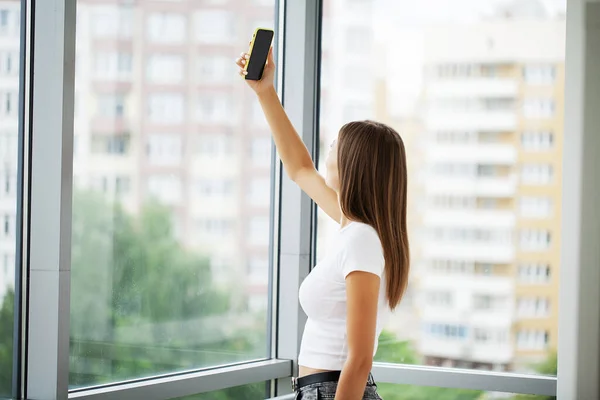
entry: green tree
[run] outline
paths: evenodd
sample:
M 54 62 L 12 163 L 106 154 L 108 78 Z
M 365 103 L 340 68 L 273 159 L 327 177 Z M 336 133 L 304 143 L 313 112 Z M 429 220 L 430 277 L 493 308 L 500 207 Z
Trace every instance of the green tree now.
M 461 389 L 434 387 L 436 386 L 421 386 L 390 384 L 380 383 L 378 386 L 378 391 L 382 398 L 386 400 L 429 400 L 433 399 L 440 400 L 478 400 L 482 397 L 483 391 Z M 422 364 L 422 361 L 415 350 L 411 342 L 407 341 L 399 341 L 393 333 L 384 330 L 379 337 L 379 345 L 374 361 L 407 364 Z
M 149 202 L 135 215 L 128 214 L 119 204 L 108 203 L 102 195 L 91 192 L 75 192 L 73 205 L 71 308 L 71 351 L 70 384 L 75 386 L 95 384 L 240 361 L 264 355 L 266 343 L 264 318 L 259 319 L 247 314 L 237 319 L 232 308 L 230 289 L 214 287 L 208 259 L 181 247 L 173 233 L 170 210 L 155 202 Z
M 13 347 L 14 305 L 14 291 L 10 287 L 0 302 L 0 389 L 0 397 L 5 396 L 10 396 L 12 389 L 12 375 Z
M 534 366 L 535 371 L 540 374 L 544 375 L 555 376 L 557 375 L 557 351 L 553 351 L 548 354 L 546 359 L 540 363 Z M 557 398 L 554 396 L 534 395 L 530 395 L 518 394 L 511 399 L 516 400 L 554 400 Z

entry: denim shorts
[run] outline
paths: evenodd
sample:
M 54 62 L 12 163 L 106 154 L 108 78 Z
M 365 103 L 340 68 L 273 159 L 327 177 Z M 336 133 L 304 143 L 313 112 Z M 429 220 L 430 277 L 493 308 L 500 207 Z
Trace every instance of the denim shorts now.
M 305 386 L 297 390 L 295 400 L 334 400 L 338 383 L 339 382 L 324 382 L 320 383 L 317 383 Z M 372 375 L 370 373 L 369 376 L 362 399 L 365 400 L 383 400 L 378 394 L 376 385 Z

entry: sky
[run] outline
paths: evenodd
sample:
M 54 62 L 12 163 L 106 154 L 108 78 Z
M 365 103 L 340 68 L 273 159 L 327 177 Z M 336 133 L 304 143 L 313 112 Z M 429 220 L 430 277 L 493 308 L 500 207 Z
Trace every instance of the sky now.
M 407 116 L 413 114 L 416 98 L 421 94 L 422 88 L 423 54 L 424 50 L 423 35 L 426 27 L 442 24 L 467 24 L 489 19 L 499 8 L 516 3 L 523 6 L 536 0 L 406 0 L 374 0 L 373 25 L 375 28 L 375 41 L 381 43 L 388 43 L 384 50 L 376 53 L 377 74 L 384 76 L 390 89 L 388 103 L 394 105 L 393 113 L 399 116 Z M 550 17 L 566 11 L 566 0 L 538 0 L 536 1 L 544 6 Z M 392 41 L 392 46 L 388 45 Z

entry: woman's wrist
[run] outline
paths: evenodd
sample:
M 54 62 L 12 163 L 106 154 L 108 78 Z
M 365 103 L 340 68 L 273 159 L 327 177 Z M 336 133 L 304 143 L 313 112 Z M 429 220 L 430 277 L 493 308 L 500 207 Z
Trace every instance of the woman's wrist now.
M 260 98 L 259 99 L 263 97 L 269 97 L 273 95 L 274 93 L 275 95 L 277 94 L 275 89 L 274 86 L 275 85 L 270 85 L 266 87 L 261 89 L 260 91 L 256 91 L 256 95 Z

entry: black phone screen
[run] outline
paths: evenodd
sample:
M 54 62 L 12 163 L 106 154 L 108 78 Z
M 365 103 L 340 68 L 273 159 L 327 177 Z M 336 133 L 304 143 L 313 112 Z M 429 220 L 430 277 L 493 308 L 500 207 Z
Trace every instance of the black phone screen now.
M 260 29 L 256 32 L 256 36 L 254 39 L 254 44 L 251 51 L 250 58 L 248 62 L 246 79 L 251 80 L 261 80 L 263 72 L 267 59 L 273 37 L 273 31 Z

